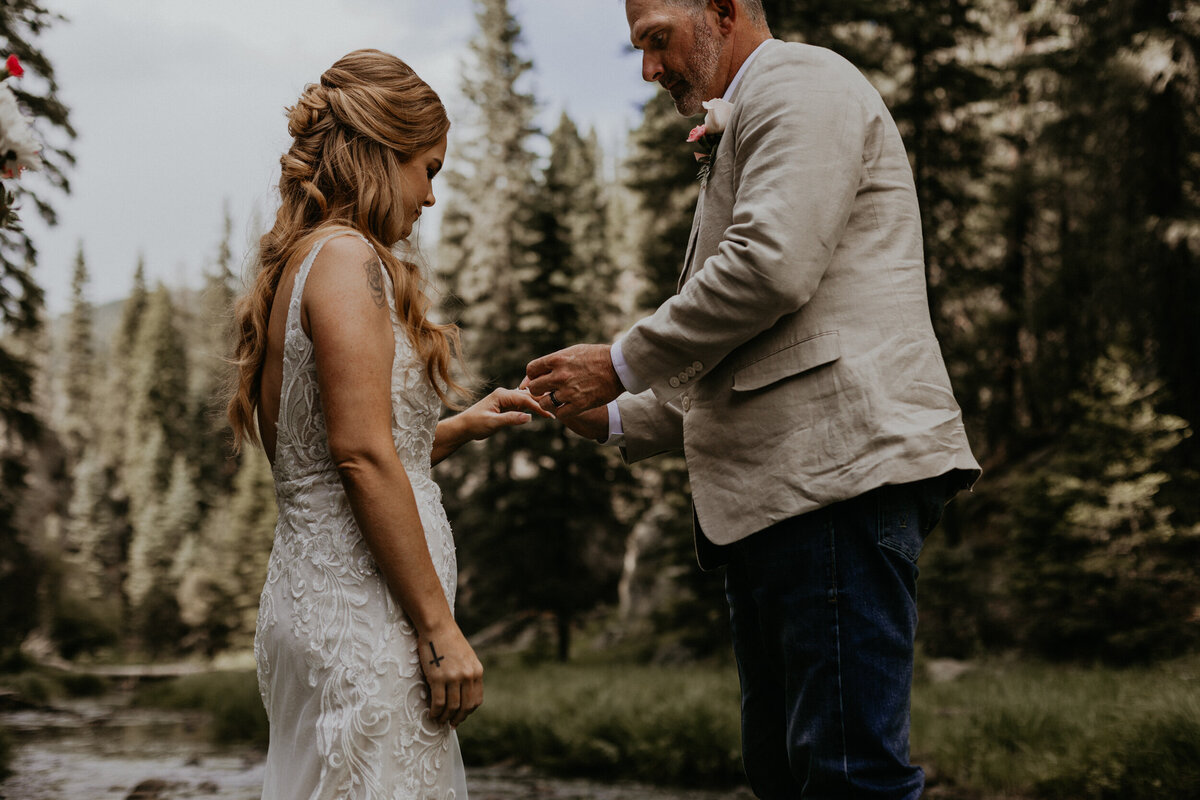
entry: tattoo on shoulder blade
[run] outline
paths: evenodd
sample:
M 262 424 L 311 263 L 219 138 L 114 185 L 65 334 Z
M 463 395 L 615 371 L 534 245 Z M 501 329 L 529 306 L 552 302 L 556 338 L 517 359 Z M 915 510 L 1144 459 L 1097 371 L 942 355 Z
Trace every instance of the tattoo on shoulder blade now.
M 381 308 L 384 307 L 386 302 L 384 293 L 382 277 L 382 264 L 376 259 L 369 259 L 364 264 L 367 277 L 367 282 L 376 305 Z

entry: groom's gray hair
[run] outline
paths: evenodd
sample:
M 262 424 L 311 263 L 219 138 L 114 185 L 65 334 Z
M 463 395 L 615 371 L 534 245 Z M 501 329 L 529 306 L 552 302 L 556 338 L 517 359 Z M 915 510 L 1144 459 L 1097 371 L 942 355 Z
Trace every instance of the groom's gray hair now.
M 761 0 L 736 0 L 739 10 L 746 13 L 755 26 L 765 28 L 767 27 L 766 17 Z M 709 0 L 663 0 L 664 4 L 687 8 L 696 13 L 701 12 L 707 4 Z

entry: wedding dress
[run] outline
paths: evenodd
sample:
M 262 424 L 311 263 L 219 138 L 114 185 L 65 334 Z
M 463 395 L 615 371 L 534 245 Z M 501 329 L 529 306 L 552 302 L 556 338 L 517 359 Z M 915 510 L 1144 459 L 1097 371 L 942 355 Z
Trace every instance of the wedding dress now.
M 321 247 L 339 232 L 317 242 L 297 273 L 287 314 L 274 475 L 279 516 L 259 611 L 255 645 L 259 687 L 271 724 L 262 798 L 285 800 L 466 800 L 465 774 L 455 732 L 447 725 L 438 725 L 428 717 L 428 691 L 419 665 L 415 629 L 393 599 L 359 531 L 330 454 L 316 376 L 313 346 L 300 325 L 300 303 L 306 279 Z M 395 446 L 413 487 L 433 563 L 452 608 L 456 583 L 455 548 L 438 487 L 431 477 L 431 449 L 441 405 L 395 312 L 394 291 L 387 270 L 383 270 L 396 347 L 391 379 L 392 431 Z

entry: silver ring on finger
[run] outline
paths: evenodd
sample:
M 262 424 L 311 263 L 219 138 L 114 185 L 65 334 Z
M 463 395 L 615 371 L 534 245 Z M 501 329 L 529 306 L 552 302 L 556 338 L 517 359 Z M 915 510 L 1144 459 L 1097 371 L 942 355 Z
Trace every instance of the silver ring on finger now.
M 561 407 L 567 403 L 558 400 L 553 389 L 549 393 L 549 397 L 552 403 L 556 408 Z

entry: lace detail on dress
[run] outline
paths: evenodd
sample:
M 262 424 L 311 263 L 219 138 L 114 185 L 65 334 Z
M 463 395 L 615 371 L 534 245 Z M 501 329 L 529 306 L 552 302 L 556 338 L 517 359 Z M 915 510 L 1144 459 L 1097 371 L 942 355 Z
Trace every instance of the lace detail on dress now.
M 316 374 L 313 347 L 300 325 L 300 304 L 307 276 L 322 245 L 337 233 L 318 241 L 298 271 L 288 309 L 274 472 L 279 518 L 260 607 L 255 649 L 261 693 L 272 725 L 264 797 L 409 798 L 466 798 L 462 766 L 453 731 L 428 719 L 427 689 L 418 663 L 416 631 L 392 598 L 358 528 L 330 455 Z M 395 351 L 391 381 L 393 441 L 412 484 L 431 557 L 448 601 L 453 609 L 456 569 L 454 543 L 429 462 L 441 404 L 395 311 L 393 283 L 383 269 L 385 289 L 395 332 Z M 297 758 L 312 761 L 305 769 L 296 764 Z

